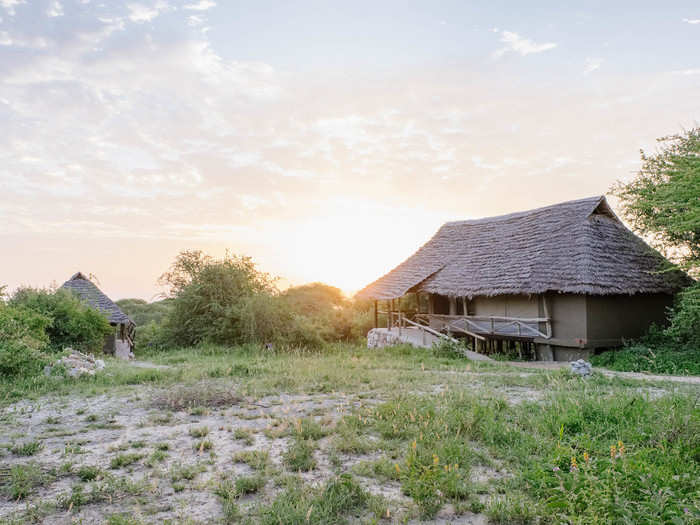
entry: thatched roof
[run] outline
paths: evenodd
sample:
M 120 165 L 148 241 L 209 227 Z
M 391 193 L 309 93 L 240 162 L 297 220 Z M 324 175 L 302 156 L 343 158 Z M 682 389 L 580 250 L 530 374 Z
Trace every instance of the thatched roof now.
M 129 317 L 93 283 L 84 275 L 79 271 L 60 287 L 72 291 L 91 306 L 96 309 L 105 314 L 110 323 L 119 324 L 133 324 Z
M 389 299 L 403 296 L 408 292 L 419 291 L 459 297 L 490 296 L 508 294 L 536 294 L 551 291 L 599 295 L 674 292 L 689 282 L 689 277 L 678 271 L 659 273 L 663 257 L 625 227 L 610 208 L 603 195 L 501 216 L 445 223 L 434 236 L 413 255 L 390 272 L 359 292 L 358 298 Z

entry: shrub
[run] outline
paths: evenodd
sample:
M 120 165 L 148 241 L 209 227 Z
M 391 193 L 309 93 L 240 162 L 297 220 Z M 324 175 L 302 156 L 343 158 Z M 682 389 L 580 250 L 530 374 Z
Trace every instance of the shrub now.
M 314 453 L 316 446 L 313 440 L 309 439 L 308 440 L 296 438 L 292 443 L 284 454 L 283 459 L 286 466 L 293 471 L 308 471 L 313 470 L 316 466 L 316 461 L 314 457 Z
M 50 320 L 45 329 L 49 340 L 49 347 L 54 350 L 61 350 L 66 347 L 71 347 L 83 351 L 95 351 L 101 349 L 105 336 L 113 331 L 107 320 L 101 313 L 82 302 L 73 294 L 67 290 L 59 289 L 54 292 L 30 288 L 22 288 L 17 290 L 9 302 L 10 306 L 24 308 L 39 313 Z
M 0 376 L 7 377 L 13 377 L 21 375 L 30 376 L 40 373 L 44 365 L 48 362 L 48 358 L 44 351 L 49 341 L 45 331 L 50 322 L 49 318 L 25 308 L 19 308 L 7 306 L 0 301 Z

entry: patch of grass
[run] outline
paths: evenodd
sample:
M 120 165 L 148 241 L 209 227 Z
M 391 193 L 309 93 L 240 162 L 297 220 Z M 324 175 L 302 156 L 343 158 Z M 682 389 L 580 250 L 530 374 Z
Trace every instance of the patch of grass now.
M 125 467 L 130 465 L 142 459 L 144 456 L 143 454 L 133 453 L 127 453 L 123 454 L 119 454 L 110 460 L 110 469 L 117 469 Z
M 168 457 L 168 453 L 162 450 L 155 450 L 149 457 L 146 461 L 146 466 L 152 467 L 159 463 L 163 462 Z
M 61 421 L 59 417 L 55 416 L 50 416 L 45 419 L 45 423 L 49 425 L 55 425 L 60 424 Z
M 197 464 L 184 465 L 180 463 L 172 464 L 170 471 L 170 478 L 173 483 L 184 480 L 191 481 L 201 472 L 207 469 L 201 465 Z
M 84 482 L 91 481 L 95 480 L 100 475 L 101 471 L 97 466 L 88 465 L 84 465 L 79 468 L 76 474 L 80 480 Z
M 366 477 L 372 477 L 382 481 L 388 481 L 386 480 L 397 481 L 400 479 L 400 470 L 396 470 L 395 463 L 386 458 L 381 458 L 374 461 L 363 461 L 353 465 L 352 470 L 355 474 Z
M 138 449 L 145 448 L 147 445 L 146 441 L 140 440 L 131 443 L 131 448 Z
M 194 443 L 193 445 L 193 449 L 197 452 L 201 453 L 205 451 L 209 451 L 213 449 L 213 443 L 209 440 L 201 440 L 199 441 Z
M 142 494 L 148 489 L 148 483 L 144 480 L 136 482 L 128 478 L 120 478 L 106 475 L 103 480 L 86 485 L 82 484 L 77 484 L 73 486 L 70 493 L 65 493 L 58 496 L 57 501 L 58 506 L 62 508 L 76 510 L 85 505 L 108 501 L 113 502 L 114 500 L 128 495 L 135 496 Z
M 658 347 L 652 348 L 641 344 L 637 344 L 620 349 L 610 350 L 592 357 L 591 361 L 592 365 L 619 371 L 642 372 L 656 374 L 685 375 L 700 375 L 700 348 L 689 349 L 682 349 Z
M 202 427 L 191 427 L 189 430 L 189 434 L 191 437 L 198 438 L 202 438 L 208 435 L 209 433 L 209 429 L 206 425 Z
M 13 454 L 21 456 L 33 456 L 43 448 L 43 443 L 35 440 L 26 442 L 12 446 L 11 450 Z
M 251 430 L 246 428 L 238 427 L 233 432 L 234 439 L 241 440 L 248 446 L 252 446 L 254 442 L 253 434 Z
M 145 523 L 144 521 L 130 513 L 119 513 L 115 514 L 112 514 L 107 517 L 107 525 L 141 525 Z
M 232 459 L 235 462 L 248 464 L 252 469 L 260 471 L 264 470 L 270 465 L 269 454 L 267 451 L 255 450 L 243 450 L 235 453 Z
M 316 490 L 307 488 L 300 483 L 292 484 L 272 501 L 269 505 L 262 506 L 258 511 L 259 521 L 262 525 L 278 525 L 282 523 L 290 525 L 337 525 L 347 522 L 347 515 L 351 513 L 356 514 L 367 507 L 369 497 L 366 491 L 346 473 L 330 480 L 324 487 Z
M 170 450 L 170 445 L 167 443 L 163 442 L 155 445 L 155 449 L 159 451 L 166 451 Z
M 29 496 L 35 487 L 43 485 L 47 479 L 47 477 L 36 463 L 29 463 L 25 464 L 20 464 L 12 466 L 9 470 L 8 483 L 2 487 L 2 492 L 11 500 L 20 500 Z
M 321 425 L 312 418 L 305 418 L 301 419 L 297 419 L 294 424 L 293 429 L 294 435 L 299 439 L 306 440 L 310 439 L 317 440 L 329 434 L 330 430 L 321 426 Z
M 97 422 L 98 418 L 99 417 L 95 414 L 91 414 L 87 416 L 86 416 L 84 420 L 91 423 Z
M 316 461 L 314 457 L 314 452 L 316 448 L 314 440 L 297 438 L 289 446 L 287 450 L 283 455 L 284 464 L 292 471 L 296 472 L 301 471 L 310 471 L 316 467 Z

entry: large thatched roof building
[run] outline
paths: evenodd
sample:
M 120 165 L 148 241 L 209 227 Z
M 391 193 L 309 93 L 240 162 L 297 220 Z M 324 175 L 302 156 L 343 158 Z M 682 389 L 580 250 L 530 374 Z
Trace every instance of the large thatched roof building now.
M 124 357 L 129 355 L 133 349 L 133 341 L 135 329 L 135 323 L 107 296 L 87 277 L 79 271 L 60 287 L 72 291 L 88 304 L 106 316 L 111 325 L 115 327 L 115 333 L 105 338 L 104 352 Z
M 639 335 L 654 321 L 661 322 L 675 292 L 688 283 L 690 278 L 678 271 L 662 272 L 663 257 L 625 227 L 611 209 L 603 195 L 501 216 L 447 223 L 413 255 L 390 272 L 359 292 L 358 297 L 392 301 L 413 292 L 426 297 L 431 326 L 450 323 L 453 330 L 494 338 L 527 338 L 540 344 L 543 355 L 565 358 L 587 353 L 566 351 L 568 347 L 579 350 L 618 345 L 623 338 Z M 457 323 L 450 316 L 463 319 Z M 419 299 L 418 314 L 422 313 Z

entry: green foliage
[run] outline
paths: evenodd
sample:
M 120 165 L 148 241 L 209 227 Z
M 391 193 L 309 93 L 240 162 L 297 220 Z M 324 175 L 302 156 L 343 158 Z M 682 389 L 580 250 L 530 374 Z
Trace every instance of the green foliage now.
M 670 337 L 680 346 L 696 350 L 700 348 L 700 282 L 696 282 L 693 286 L 689 287 L 682 292 L 678 294 L 677 301 L 671 317 L 671 322 L 664 334 Z
M 653 242 L 671 258 L 677 260 L 685 269 L 696 270 L 700 267 L 700 176 L 700 128 L 695 128 L 688 131 L 659 139 L 663 146 L 661 150 L 653 155 L 642 154 L 643 165 L 635 179 L 628 183 L 618 183 L 614 190 L 621 202 L 624 215 L 638 231 L 652 238 Z
M 84 482 L 91 481 L 95 480 L 99 475 L 101 471 L 100 471 L 99 467 L 92 465 L 86 465 L 79 468 L 77 472 L 77 475 L 80 480 Z
M 50 323 L 50 318 L 23 307 L 8 306 L 0 301 L 0 376 L 11 378 L 18 376 L 33 376 L 39 374 L 44 366 L 48 361 L 48 357 L 44 352 L 49 342 L 46 330 Z
M 123 454 L 119 454 L 110 460 L 110 469 L 117 469 L 122 468 L 128 466 L 142 459 L 144 456 L 143 454 L 133 453 L 127 453 Z
M 43 474 L 39 466 L 35 463 L 30 463 L 26 464 L 21 464 L 13 465 L 9 471 L 9 479 L 7 484 L 2 487 L 2 492 L 12 500 L 20 500 L 29 496 L 34 488 L 43 484 L 46 478 L 46 474 Z
M 700 375 L 700 346 L 693 349 L 675 348 L 668 345 L 664 347 L 662 343 L 650 347 L 642 343 L 636 343 L 621 349 L 611 350 L 592 357 L 590 362 L 595 366 L 604 367 L 612 370 L 642 372 L 657 374 L 686 375 Z
M 255 470 L 262 471 L 268 467 L 270 463 L 269 454 L 267 451 L 259 450 L 244 450 L 236 453 L 232 458 L 234 462 L 245 463 Z
M 311 439 L 305 439 L 297 438 L 292 441 L 287 450 L 283 455 L 283 459 L 284 463 L 290 470 L 295 472 L 302 471 L 306 472 L 312 470 L 316 467 L 316 461 L 314 457 L 314 452 L 316 448 L 315 442 Z
M 159 301 L 148 302 L 142 299 L 131 298 L 129 299 L 122 299 L 115 302 L 123 312 L 128 315 L 133 322 L 140 328 L 151 323 L 159 325 L 165 322 L 172 308 L 172 299 L 167 298 Z
M 43 448 L 43 443 L 35 440 L 26 442 L 13 446 L 11 450 L 15 455 L 24 456 L 33 456 Z
M 618 183 L 613 189 L 620 200 L 625 218 L 631 222 L 634 228 L 651 240 L 667 257 L 694 276 L 700 276 L 700 181 L 700 127 L 658 140 L 664 145 L 655 155 L 642 154 L 643 165 L 635 179 L 628 183 Z M 665 334 L 679 346 L 691 349 L 700 346 L 700 284 L 696 283 L 680 295 L 670 317 L 671 324 Z
M 289 525 L 336 525 L 348 523 L 347 514 L 361 510 L 367 506 L 369 497 L 365 490 L 346 473 L 328 482 L 325 487 L 319 490 L 305 490 L 300 483 L 294 483 L 283 492 L 269 505 L 262 507 L 259 511 L 261 525 L 277 525 L 281 523 Z
M 276 290 L 273 278 L 257 269 L 251 258 L 229 255 L 217 261 L 199 252 L 182 252 L 169 271 L 161 278 L 171 286 L 171 292 L 174 296 L 173 308 L 166 325 L 167 336 L 174 344 L 193 345 L 205 342 L 233 344 L 253 342 L 286 345 L 307 345 L 318 346 L 322 341 L 303 322 L 301 318 L 288 309 Z
M 56 352 L 68 347 L 83 351 L 98 351 L 103 347 L 105 335 L 112 333 L 113 329 L 107 320 L 101 313 L 80 301 L 77 296 L 66 290 L 60 289 L 53 292 L 46 290 L 27 288 L 22 288 L 17 290 L 9 302 L 10 306 L 27 309 L 38 313 L 49 319 L 49 323 L 45 329 L 49 339 L 49 347 Z

